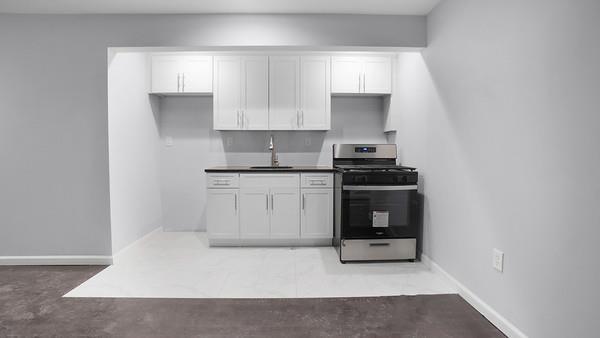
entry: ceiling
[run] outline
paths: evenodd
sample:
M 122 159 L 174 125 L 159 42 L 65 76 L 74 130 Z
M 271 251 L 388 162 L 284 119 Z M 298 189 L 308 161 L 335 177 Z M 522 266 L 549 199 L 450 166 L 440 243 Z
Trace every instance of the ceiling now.
M 247 14 L 270 13 L 301 14 L 307 13 L 316 14 L 375 14 L 398 15 L 427 15 L 440 0 L 0 0 L 0 13 L 37 13 L 64 14 L 120 13 L 169 14 L 232 13 L 242 13 Z

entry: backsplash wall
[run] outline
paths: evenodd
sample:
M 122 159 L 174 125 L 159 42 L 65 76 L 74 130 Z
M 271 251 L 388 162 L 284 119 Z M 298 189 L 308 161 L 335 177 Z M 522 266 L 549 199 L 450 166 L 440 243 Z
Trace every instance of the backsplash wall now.
M 213 131 L 212 97 L 162 97 L 159 106 L 159 130 L 161 139 L 160 152 L 160 182 L 163 207 L 163 221 L 165 230 L 177 231 L 206 230 L 205 196 L 206 190 L 204 168 L 222 165 L 269 165 L 270 153 L 268 149 L 270 131 Z M 382 98 L 377 97 L 332 97 L 332 127 L 330 131 L 324 132 L 297 131 L 273 132 L 276 148 L 281 165 L 331 165 L 332 147 L 333 143 L 387 143 L 383 128 Z M 167 138 L 172 140 L 171 147 L 166 144 Z

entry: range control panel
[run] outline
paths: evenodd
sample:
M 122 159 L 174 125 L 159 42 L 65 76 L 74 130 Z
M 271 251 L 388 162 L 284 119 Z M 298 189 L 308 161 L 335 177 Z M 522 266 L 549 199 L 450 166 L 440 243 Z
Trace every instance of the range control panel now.
M 377 148 L 375 147 L 355 147 L 354 150 L 355 153 L 375 153 L 377 152 Z

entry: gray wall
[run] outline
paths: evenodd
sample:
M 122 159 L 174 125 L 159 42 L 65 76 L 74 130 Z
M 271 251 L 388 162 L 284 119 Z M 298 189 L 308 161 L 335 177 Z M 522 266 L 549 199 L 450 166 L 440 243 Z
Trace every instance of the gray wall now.
M 0 147 L 2 162 L 0 169 L 0 255 L 103 255 L 111 253 L 109 216 L 108 144 L 107 133 L 107 47 L 126 46 L 250 46 L 254 45 L 327 46 L 369 46 L 414 47 L 425 46 L 426 24 L 424 17 L 333 15 L 244 16 L 224 15 L 0 15 Z
M 426 125 L 426 134 L 421 143 L 404 144 L 404 156 L 414 158 L 419 151 L 427 155 L 419 159 L 424 167 L 428 245 L 425 251 L 446 270 L 530 337 L 598 337 L 597 320 L 600 303 L 600 266 L 596 260 L 600 255 L 600 169 L 600 94 L 600 2 L 594 0 L 566 1 L 551 0 L 517 1 L 445 0 L 429 17 L 429 47 L 422 53 L 432 81 L 431 89 L 429 107 L 421 116 L 410 115 L 403 121 L 408 125 L 396 135 Z M 505 252 L 505 271 L 501 274 L 492 269 L 492 248 L 499 248 Z
M 157 98 L 148 96 L 150 78 L 148 54 L 144 53 L 118 53 L 109 59 L 108 82 L 108 121 L 111 233 L 113 255 L 129 244 L 162 225 L 162 215 L 161 192 L 159 181 L 159 148 L 158 115 L 154 114 L 153 107 L 158 105 Z
M 270 133 L 261 131 L 243 132 L 221 132 L 213 130 L 212 97 L 163 97 L 160 104 L 161 164 L 160 184 L 162 192 L 163 214 L 163 229 L 174 231 L 185 230 L 206 230 L 205 168 L 220 165 L 267 165 L 270 160 L 270 153 L 267 148 Z M 383 98 L 371 97 L 356 98 L 346 97 L 333 97 L 332 102 L 332 129 L 327 132 L 274 132 L 276 147 L 281 165 L 331 165 L 333 143 L 386 143 L 383 131 Z M 165 140 L 169 136 L 173 141 L 172 146 L 166 146 Z

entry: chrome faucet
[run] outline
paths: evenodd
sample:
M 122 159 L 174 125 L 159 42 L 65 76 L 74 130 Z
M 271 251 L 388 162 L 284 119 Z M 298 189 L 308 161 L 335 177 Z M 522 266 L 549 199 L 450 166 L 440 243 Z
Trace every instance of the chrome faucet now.
M 272 133 L 270 136 L 269 148 L 268 148 L 271 152 L 271 166 L 273 167 L 277 167 L 279 166 L 279 162 L 277 158 L 276 151 L 274 143 L 274 138 Z

